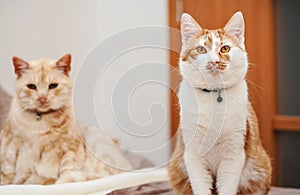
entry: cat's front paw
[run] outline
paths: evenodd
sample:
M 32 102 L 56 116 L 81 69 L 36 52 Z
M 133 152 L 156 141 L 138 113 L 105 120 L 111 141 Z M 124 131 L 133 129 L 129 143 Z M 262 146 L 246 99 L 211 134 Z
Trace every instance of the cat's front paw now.
M 82 175 L 84 174 L 82 173 L 78 171 L 79 172 L 72 172 L 67 174 L 61 175 L 55 183 L 57 184 L 66 183 L 75 182 L 84 181 L 85 179 L 86 178 Z
M 209 189 L 203 190 L 205 189 L 193 189 L 193 194 L 196 195 L 216 195 L 212 192 L 213 191 Z

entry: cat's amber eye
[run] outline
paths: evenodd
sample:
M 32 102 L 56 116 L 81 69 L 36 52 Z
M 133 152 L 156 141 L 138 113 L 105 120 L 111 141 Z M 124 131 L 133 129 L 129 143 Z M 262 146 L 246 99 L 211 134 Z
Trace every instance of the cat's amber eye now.
M 197 51 L 199 54 L 203 54 L 207 52 L 206 48 L 202 46 L 198 46 L 200 47 L 197 47 Z
M 58 83 L 52 83 L 49 85 L 49 89 L 54 89 L 58 87 Z
M 35 84 L 27 84 L 27 88 L 32 90 L 36 90 L 37 88 Z
M 219 50 L 223 53 L 228 53 L 230 50 L 230 46 L 226 45 L 225 45 Z

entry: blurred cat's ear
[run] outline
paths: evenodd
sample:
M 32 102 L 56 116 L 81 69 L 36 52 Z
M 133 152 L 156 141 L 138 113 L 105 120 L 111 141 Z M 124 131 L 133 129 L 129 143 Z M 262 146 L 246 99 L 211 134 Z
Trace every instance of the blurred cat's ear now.
M 22 76 L 22 73 L 23 75 L 26 71 L 27 69 L 28 71 L 29 66 L 28 62 L 27 62 L 24 60 L 18 57 L 13 57 L 12 59 L 15 70 L 15 74 L 16 74 L 18 78 Z
M 67 54 L 65 55 L 56 62 L 56 65 L 58 69 L 66 75 L 68 76 L 69 73 L 71 69 L 71 54 Z
M 239 12 L 236 12 L 230 19 L 225 26 L 225 31 L 230 34 L 230 35 L 236 37 L 242 44 L 244 41 L 244 25 L 245 27 L 244 23 L 244 19 L 242 14 L 239 10 Z
M 182 42 L 184 43 L 190 39 L 191 38 L 195 36 L 200 33 L 201 29 L 200 25 L 194 20 L 192 16 L 186 13 L 183 13 L 181 19 L 181 28 Z

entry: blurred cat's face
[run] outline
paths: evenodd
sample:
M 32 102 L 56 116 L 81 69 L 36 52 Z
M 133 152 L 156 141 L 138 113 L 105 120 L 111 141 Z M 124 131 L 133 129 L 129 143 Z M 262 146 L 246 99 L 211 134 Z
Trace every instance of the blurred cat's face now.
M 241 13 L 236 13 L 230 20 L 224 28 L 216 30 L 212 30 L 202 29 L 196 21 L 192 17 L 185 13 L 182 18 L 181 28 L 183 41 L 182 46 L 180 69 L 183 75 L 194 87 L 207 88 L 218 88 L 229 87 L 245 77 L 248 66 L 247 56 L 244 44 L 244 23 Z
M 72 88 L 72 80 L 69 78 L 68 73 L 70 68 L 71 55 L 67 55 L 57 61 L 46 59 L 39 60 L 27 62 L 19 58 L 15 57 L 13 59 L 14 64 L 16 73 L 18 77 L 15 84 L 16 92 L 19 104 L 23 110 L 38 112 L 46 112 L 55 110 L 62 109 L 66 106 L 70 106 L 71 102 Z

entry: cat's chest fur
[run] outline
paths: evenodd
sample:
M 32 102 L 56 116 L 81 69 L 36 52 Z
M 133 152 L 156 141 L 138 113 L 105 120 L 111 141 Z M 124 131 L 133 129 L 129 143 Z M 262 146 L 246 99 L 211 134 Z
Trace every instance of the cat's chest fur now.
M 57 146 L 55 146 L 53 142 L 49 142 L 46 138 L 38 137 L 33 138 L 36 142 L 27 142 L 29 141 L 24 142 L 15 136 L 14 141 L 20 140 L 21 142 L 19 146 L 19 154 L 16 161 L 16 172 L 20 179 L 21 178 L 26 177 L 26 172 L 30 172 L 32 174 L 31 178 L 35 178 L 39 177 L 42 182 L 44 177 L 46 179 L 52 178 L 53 179 L 57 179 L 58 175 L 60 159 L 59 156 L 60 154 L 56 151 L 59 151 Z
M 219 161 L 218 158 L 222 158 L 223 151 L 227 149 L 236 147 L 243 148 L 244 144 L 244 136 L 246 132 L 246 119 L 248 114 L 247 107 L 248 101 L 247 86 L 245 80 L 227 89 L 222 89 L 221 94 L 220 94 L 223 99 L 222 103 L 217 101 L 218 95 L 216 92 L 205 92 L 200 89 L 193 88 L 186 80 L 183 80 L 180 87 L 179 98 L 181 109 L 180 127 L 182 130 L 183 141 L 186 149 L 191 150 L 194 154 L 198 154 L 206 157 L 211 163 L 215 163 L 215 161 Z
M 12 154 L 17 151 L 15 158 L 16 178 L 19 178 L 13 183 L 23 183 L 22 180 L 26 178 L 29 183 L 35 183 L 34 180 L 39 180 L 39 182 L 49 180 L 48 178 L 57 179 L 59 170 L 59 166 L 63 150 L 61 149 L 65 143 L 62 138 L 63 136 L 61 132 L 63 128 L 55 128 L 53 124 L 49 124 L 49 120 L 48 116 L 42 116 L 41 120 L 37 120 L 34 114 L 23 113 L 18 110 L 16 105 L 10 113 L 10 118 L 9 122 L 12 130 L 10 135 L 8 133 L 4 139 L 8 140 L 8 145 L 6 146 L 7 153 L 11 152 Z M 31 176 L 27 176 L 30 172 Z M 68 125 L 69 129 L 70 125 Z
M 39 178 L 40 181 L 43 181 L 43 178 L 48 179 L 50 178 L 57 179 L 58 175 L 60 160 L 60 152 L 59 145 L 55 144 L 60 144 L 58 140 L 59 140 L 59 134 L 54 131 L 50 126 L 41 121 L 37 122 L 32 122 L 32 126 L 30 129 L 26 126 L 16 128 L 16 134 L 12 135 L 12 143 L 19 143 L 15 146 L 17 146 L 18 155 L 16 157 L 16 173 L 20 176 L 15 178 L 21 178 L 26 177 L 26 172 L 30 172 L 32 174 L 31 178 Z M 36 131 L 32 131 L 33 126 L 34 127 L 41 130 L 40 134 Z M 27 134 L 17 134 L 21 131 L 27 132 Z M 17 183 L 20 181 L 14 181 Z

